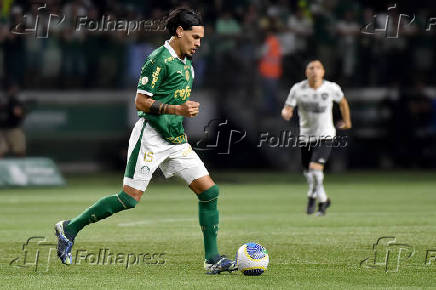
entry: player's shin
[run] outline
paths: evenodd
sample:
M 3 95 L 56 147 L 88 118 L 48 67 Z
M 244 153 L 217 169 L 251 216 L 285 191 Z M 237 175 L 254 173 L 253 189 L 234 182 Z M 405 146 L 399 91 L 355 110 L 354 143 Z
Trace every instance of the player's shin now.
M 119 194 L 107 196 L 100 199 L 94 204 L 79 215 L 70 221 L 70 223 L 66 226 L 66 230 L 70 235 L 76 236 L 79 231 L 85 226 L 98 221 L 106 218 L 117 212 L 135 207 L 137 203 L 135 199 L 123 191 L 122 190 Z
M 307 181 L 308 185 L 308 189 L 307 196 L 310 197 L 314 198 L 316 194 L 316 192 L 314 189 L 314 179 L 313 175 L 311 171 L 305 170 L 303 173 Z
M 199 203 L 199 221 L 204 237 L 204 241 L 205 259 L 209 261 L 213 261 L 219 258 L 219 254 L 217 244 L 217 235 L 219 220 L 219 215 L 217 207 L 218 196 L 219 194 L 219 189 L 217 185 L 214 185 L 207 190 L 203 192 L 198 195 Z
M 327 196 L 324 187 L 323 182 L 324 178 L 324 174 L 322 170 L 319 170 L 311 169 L 311 171 L 313 174 L 314 179 L 315 183 L 315 191 L 319 202 L 326 202 L 327 200 Z

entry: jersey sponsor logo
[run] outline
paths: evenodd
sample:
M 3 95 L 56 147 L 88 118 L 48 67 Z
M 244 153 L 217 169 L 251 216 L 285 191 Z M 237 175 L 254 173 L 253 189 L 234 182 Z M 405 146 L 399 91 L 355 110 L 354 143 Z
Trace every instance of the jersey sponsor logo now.
M 148 76 L 147 78 L 146 76 L 142 78 L 141 81 L 142 85 L 145 85 L 148 81 Z
M 316 113 L 322 113 L 326 111 L 327 107 L 328 106 L 322 106 L 318 104 L 320 103 L 310 102 L 302 102 L 301 105 L 302 109 L 305 111 Z
M 174 60 L 174 57 L 173 58 L 172 56 L 167 58 L 163 61 L 166 63 Z
M 191 89 L 189 86 L 185 86 L 187 87 L 183 89 L 179 89 L 174 92 L 174 98 L 177 99 L 184 101 L 190 97 Z
M 152 88 L 154 88 L 157 81 L 158 81 L 160 70 L 161 72 L 161 68 L 159 67 L 157 67 L 155 71 L 154 73 L 153 71 L 152 78 Z
M 182 134 L 182 135 L 175 137 L 170 137 L 166 138 L 170 143 L 175 144 L 180 144 L 186 142 L 186 134 Z
M 318 99 L 318 94 L 313 94 L 313 99 L 316 99 L 314 100 Z

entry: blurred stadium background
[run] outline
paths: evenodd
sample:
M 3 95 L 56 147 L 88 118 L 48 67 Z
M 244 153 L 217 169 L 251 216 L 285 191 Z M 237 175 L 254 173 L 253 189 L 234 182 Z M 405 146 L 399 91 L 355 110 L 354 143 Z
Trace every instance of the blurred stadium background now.
M 283 1 L 193 1 L 180 3 L 175 1 L 51 0 L 38 2 L 14 0 L 2 0 L 1 4 L 0 55 L 0 78 L 3 84 L 2 96 L 9 90 L 24 102 L 27 114 L 22 124 L 27 138 L 27 156 L 43 156 L 52 158 L 66 172 L 124 170 L 128 137 L 135 119 L 134 96 L 140 69 L 147 55 L 169 38 L 160 24 L 170 8 L 184 4 L 202 11 L 206 25 L 205 38 L 199 51 L 194 57 L 196 73 L 192 98 L 202 103 L 202 111 L 198 117 L 187 122 L 186 126 L 191 145 L 205 138 L 204 128 L 211 120 L 228 121 L 220 130 L 247 132 L 243 142 L 233 144 L 229 155 L 219 153 L 224 149 L 199 152 L 210 168 L 283 169 L 299 172 L 300 166 L 298 149 L 267 146 L 257 147 L 261 132 L 269 132 L 270 136 L 280 136 L 280 131 L 291 129 L 296 136 L 296 117 L 290 124 L 281 120 L 279 113 L 291 85 L 304 78 L 304 69 L 308 60 L 316 58 L 322 60 L 326 68 L 326 78 L 341 85 L 350 103 L 354 129 L 347 133 L 348 146 L 343 150 L 334 150 L 328 168 L 332 171 L 365 168 L 369 169 L 424 168 L 435 167 L 436 105 L 435 32 L 426 30 L 431 18 L 431 2 L 398 1 L 397 8 L 390 11 L 387 31 L 374 33 L 374 29 L 382 29 L 391 3 L 386 1 L 315 0 Z M 91 20 L 151 20 L 158 24 L 136 32 L 77 30 L 77 19 L 84 16 Z M 272 43 L 278 50 L 278 74 L 260 71 L 259 66 Z M 417 17 L 410 26 L 408 17 L 399 18 L 401 13 Z M 33 33 L 18 35 L 13 31 L 23 32 L 30 28 L 36 27 Z M 374 21 L 374 25 L 363 34 L 362 27 Z M 64 22 L 58 24 L 61 16 L 65 16 Z M 391 37 L 398 31 L 398 38 Z

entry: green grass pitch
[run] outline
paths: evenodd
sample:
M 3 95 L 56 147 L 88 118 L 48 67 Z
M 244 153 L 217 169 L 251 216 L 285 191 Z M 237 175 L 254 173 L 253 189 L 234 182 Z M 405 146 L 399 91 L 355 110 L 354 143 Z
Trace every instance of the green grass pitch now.
M 62 188 L 0 189 L 0 288 L 8 289 L 39 288 L 45 289 L 78 288 L 140 289 L 147 288 L 172 289 L 297 289 L 422 288 L 436 287 L 436 174 L 432 172 L 358 173 L 326 174 L 326 191 L 332 199 L 332 206 L 325 217 L 308 216 L 304 213 L 306 204 L 306 186 L 302 176 L 280 173 L 224 173 L 212 175 L 220 186 L 221 192 L 219 201 L 220 217 L 219 245 L 221 253 L 233 257 L 238 247 L 245 242 L 257 241 L 268 249 L 270 260 L 269 270 L 259 277 L 247 277 L 238 272 L 213 276 L 204 275 L 202 237 L 197 218 L 197 199 L 181 181 L 174 180 L 167 182 L 159 179 L 151 184 L 136 209 L 125 211 L 84 229 L 77 238 L 73 254 L 82 249 L 81 255 L 90 254 L 89 259 L 68 267 L 59 263 L 54 251 L 49 259 L 48 250 L 55 241 L 53 226 L 58 220 L 73 217 L 103 195 L 118 193 L 122 174 L 68 178 L 68 186 Z M 127 268 L 121 255 L 118 264 L 92 264 L 92 254 L 104 248 L 114 254 L 134 254 L 139 263 Z M 382 236 L 394 236 L 397 242 L 377 247 L 377 266 L 374 262 L 373 244 Z M 37 238 L 26 247 L 28 256 L 24 262 L 23 243 L 31 236 L 47 237 L 45 243 L 36 244 Z M 152 260 L 147 254 L 164 253 L 161 260 Z M 34 265 L 36 249 L 39 249 L 38 269 Z M 384 264 L 387 248 L 389 252 L 388 262 Z M 359 265 L 364 258 L 369 258 L 367 262 Z M 14 257 L 18 259 L 10 265 Z

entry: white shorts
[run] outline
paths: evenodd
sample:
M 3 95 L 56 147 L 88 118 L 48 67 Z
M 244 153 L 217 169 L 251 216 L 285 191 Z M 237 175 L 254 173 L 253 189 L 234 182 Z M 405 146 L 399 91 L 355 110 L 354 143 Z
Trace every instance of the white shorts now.
M 160 167 L 166 179 L 175 175 L 185 180 L 188 185 L 194 180 L 209 175 L 209 173 L 201 160 L 188 143 L 173 145 L 164 140 L 158 132 L 153 128 L 142 117 L 136 123 L 129 140 L 128 156 L 126 169 L 122 183 L 138 190 L 145 191 L 150 181 L 155 170 Z

